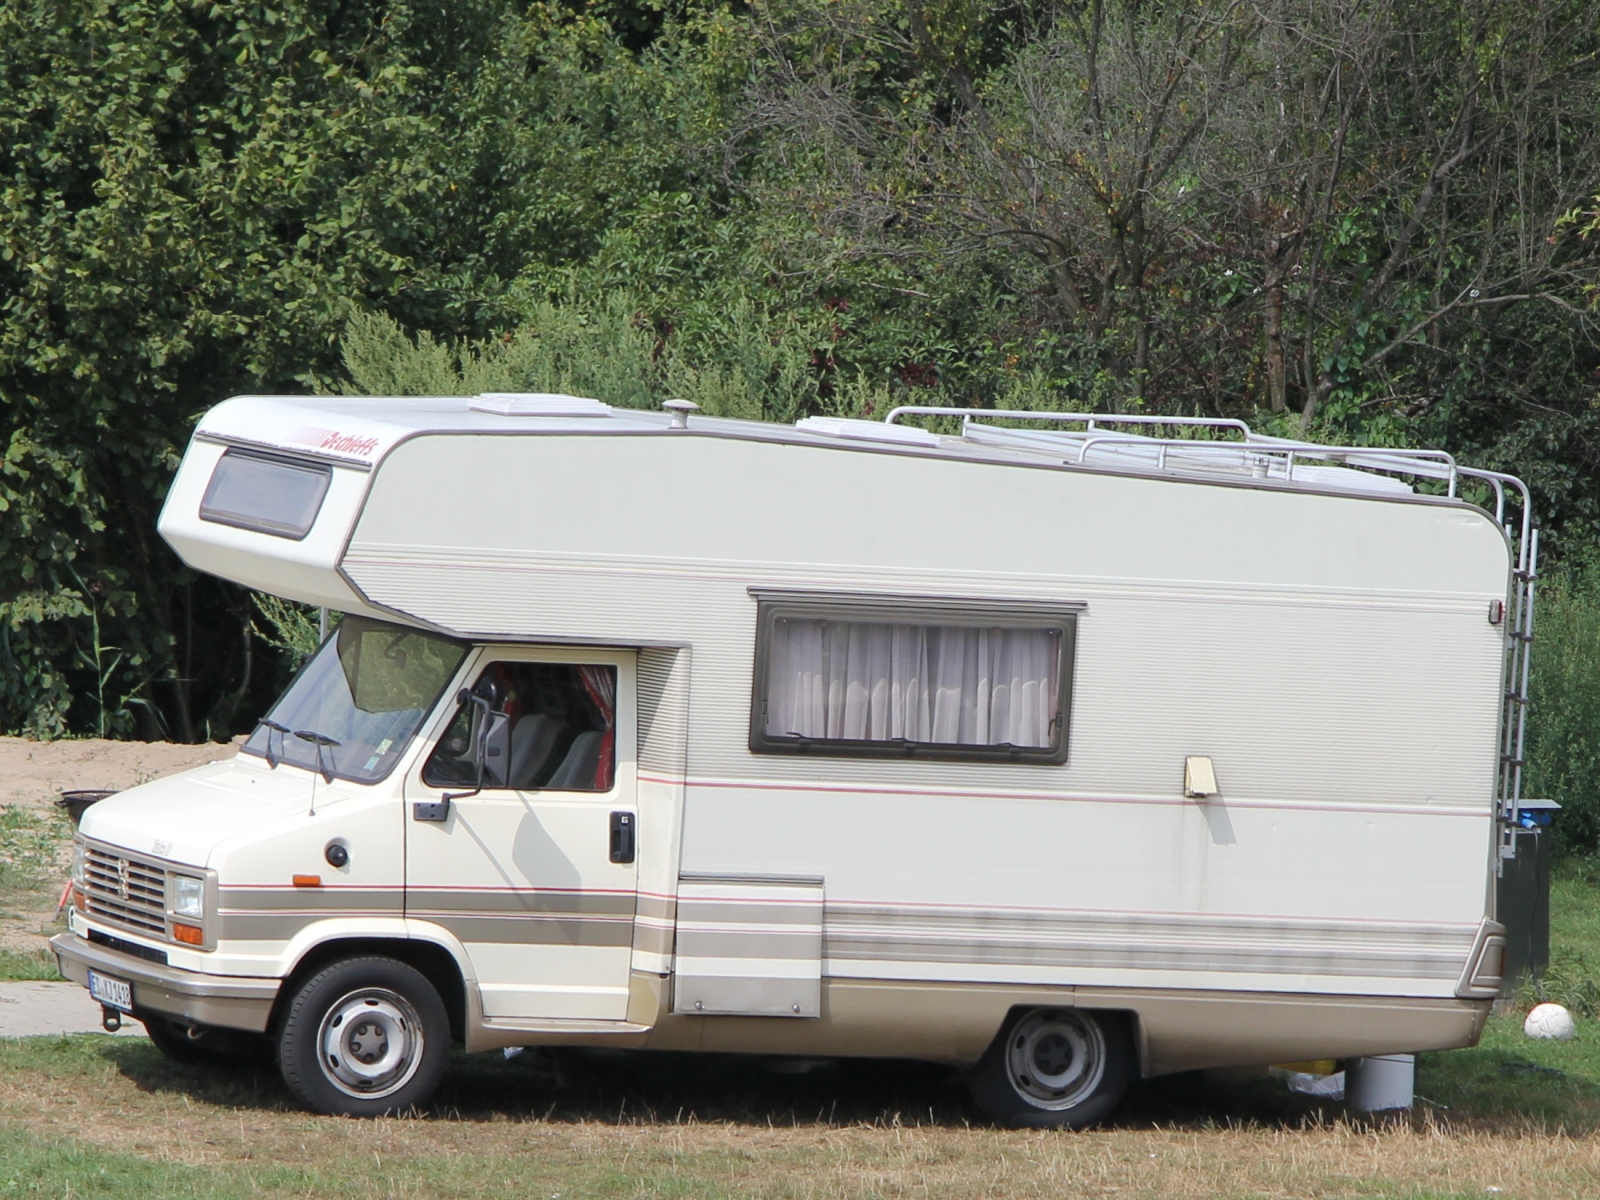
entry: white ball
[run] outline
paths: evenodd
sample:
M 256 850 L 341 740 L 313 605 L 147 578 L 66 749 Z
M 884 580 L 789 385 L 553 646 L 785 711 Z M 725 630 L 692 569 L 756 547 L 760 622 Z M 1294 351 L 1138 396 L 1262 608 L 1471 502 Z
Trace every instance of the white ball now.
M 1575 1035 L 1575 1025 L 1572 1015 L 1565 1007 L 1552 1003 L 1542 1003 L 1532 1009 L 1524 1023 L 1524 1033 L 1531 1038 L 1549 1040 L 1571 1040 Z

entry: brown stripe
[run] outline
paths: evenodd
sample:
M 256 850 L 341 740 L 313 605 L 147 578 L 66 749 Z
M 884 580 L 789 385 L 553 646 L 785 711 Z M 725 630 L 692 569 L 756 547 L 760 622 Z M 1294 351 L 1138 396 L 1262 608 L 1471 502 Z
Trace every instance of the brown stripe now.
M 224 887 L 219 889 L 219 911 L 223 914 L 254 911 L 289 912 L 313 911 L 345 914 L 351 911 L 397 913 L 403 908 L 404 892 L 398 888 L 391 889 L 348 887 L 335 885 L 311 888 L 270 888 Z
M 221 913 L 218 919 L 217 940 L 242 940 L 272 942 L 287 942 L 307 927 L 323 919 L 323 914 L 233 914 Z M 394 916 L 394 912 L 364 914 L 340 913 L 341 916 L 359 915 Z
M 719 926 L 759 925 L 796 925 L 816 928 L 822 923 L 823 907 L 820 897 L 815 902 L 763 902 L 746 897 L 719 901 L 696 895 L 680 899 L 677 919 L 679 924 L 709 924 Z
M 1195 971 L 1455 979 L 1461 971 L 1464 955 L 1450 957 L 1409 954 L 1379 955 L 1309 951 L 1285 948 L 1253 951 L 1218 947 L 1142 946 L 1110 946 L 1000 942 L 828 936 L 824 957 L 833 960 L 981 964 L 999 966 L 1040 966 L 1056 968 Z
M 411 916 L 433 922 L 443 927 L 464 943 L 481 944 L 552 945 L 626 947 L 633 943 L 633 926 L 631 921 L 602 918 L 541 917 L 478 917 L 441 913 L 411 912 Z
M 629 946 L 632 940 L 632 922 L 613 918 L 533 915 L 466 916 L 455 914 L 413 912 L 409 916 L 441 925 L 463 941 L 515 944 Z M 218 940 L 239 940 L 287 942 L 306 928 L 326 918 L 326 914 L 233 914 L 222 917 L 219 923 Z M 339 915 L 385 917 L 395 914 L 376 912 L 364 914 L 346 912 Z
M 418 915 L 420 910 L 438 913 L 565 914 L 587 916 L 633 917 L 636 901 L 634 894 L 567 890 L 433 889 L 417 888 L 406 892 L 407 914 Z
M 1461 971 L 1473 937 L 1469 931 L 1438 925 L 1404 926 L 1397 923 L 1336 923 L 1166 914 L 1148 917 L 1127 913 L 1019 913 L 991 910 L 873 908 L 829 908 L 825 929 L 825 957 L 837 960 L 1020 965 L 1071 968 L 1201 971 L 1454 979 Z
M 1377 921 L 1312 920 L 1217 914 L 1190 914 L 1077 911 L 1038 911 L 914 905 L 869 905 L 829 903 L 827 917 L 830 928 L 891 924 L 937 931 L 943 929 L 992 931 L 998 936 L 1033 931 L 1088 933 L 1114 940 L 1155 936 L 1240 942 L 1289 943 L 1337 942 L 1363 946 L 1380 944 L 1454 946 L 1475 937 L 1477 925 L 1454 925 Z
M 641 923 L 634 925 L 633 948 L 638 952 L 671 955 L 674 951 L 674 930 L 669 927 L 654 926 Z
M 640 893 L 637 898 L 636 916 L 643 918 L 652 918 L 669 922 L 675 920 L 677 903 L 675 898 Z
M 683 957 L 708 958 L 737 958 L 771 960 L 792 960 L 816 962 L 821 958 L 821 931 L 785 932 L 718 930 L 711 931 L 680 926 L 678 933 L 678 956 Z

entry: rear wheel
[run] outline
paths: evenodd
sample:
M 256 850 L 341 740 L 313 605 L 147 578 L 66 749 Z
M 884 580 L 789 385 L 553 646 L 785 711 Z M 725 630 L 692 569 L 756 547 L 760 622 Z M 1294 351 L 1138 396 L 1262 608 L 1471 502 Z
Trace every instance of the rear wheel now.
M 1133 1073 L 1134 1057 L 1128 1021 L 1123 1014 L 1088 1012 L 1065 1007 L 1025 1010 L 1008 1023 L 969 1076 L 969 1087 L 976 1102 L 993 1119 L 1007 1125 L 1040 1128 L 1081 1128 L 1106 1118 L 1120 1100 Z
M 446 1009 L 435 988 L 419 971 L 394 959 L 366 957 L 336 962 L 308 979 L 291 1002 L 279 1036 L 279 1064 L 287 1086 L 309 1107 L 334 1115 L 369 1117 L 402 1112 L 427 1102 L 444 1072 L 451 1034 Z

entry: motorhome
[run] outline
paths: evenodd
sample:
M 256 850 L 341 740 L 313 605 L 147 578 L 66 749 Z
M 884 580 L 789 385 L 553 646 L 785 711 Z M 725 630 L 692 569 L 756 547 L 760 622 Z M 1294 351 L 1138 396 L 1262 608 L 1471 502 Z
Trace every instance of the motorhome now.
M 997 1121 L 1078 1126 L 1104 1117 L 1132 1078 L 1206 1067 L 1409 1052 L 1474 1044 L 1501 985 L 1502 929 L 1493 920 L 1496 871 L 1515 823 L 1536 542 L 1523 485 L 1434 451 L 1334 447 L 1263 437 L 1238 421 L 940 409 L 897 410 L 881 421 L 810 417 L 790 426 L 707 417 L 682 400 L 650 413 L 562 395 L 496 394 L 457 398 L 235 397 L 207 413 L 190 442 L 160 520 L 161 535 L 193 569 L 334 614 L 333 629 L 234 758 L 131 789 L 88 810 L 76 843 L 69 930 L 53 941 L 63 972 L 176 1056 L 222 1056 L 269 1044 L 294 1094 L 321 1112 L 371 1116 L 425 1103 L 455 1041 L 470 1051 L 544 1045 L 936 1060 L 966 1069 L 976 1099 Z

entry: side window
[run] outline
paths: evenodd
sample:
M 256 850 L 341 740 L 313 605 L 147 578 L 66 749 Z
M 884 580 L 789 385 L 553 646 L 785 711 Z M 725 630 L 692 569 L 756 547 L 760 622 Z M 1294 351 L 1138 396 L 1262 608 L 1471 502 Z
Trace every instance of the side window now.
M 917 602 L 865 601 L 758 597 L 758 629 L 750 742 L 754 752 L 1065 763 L 1075 612 L 1032 609 Z
M 617 674 L 615 667 L 521 662 L 494 662 L 486 666 L 470 690 L 478 702 L 463 703 L 424 767 L 423 782 L 437 787 L 472 786 L 476 780 L 481 728 L 486 713 L 499 731 L 484 765 L 484 787 L 526 790 L 609 791 L 613 784 Z

